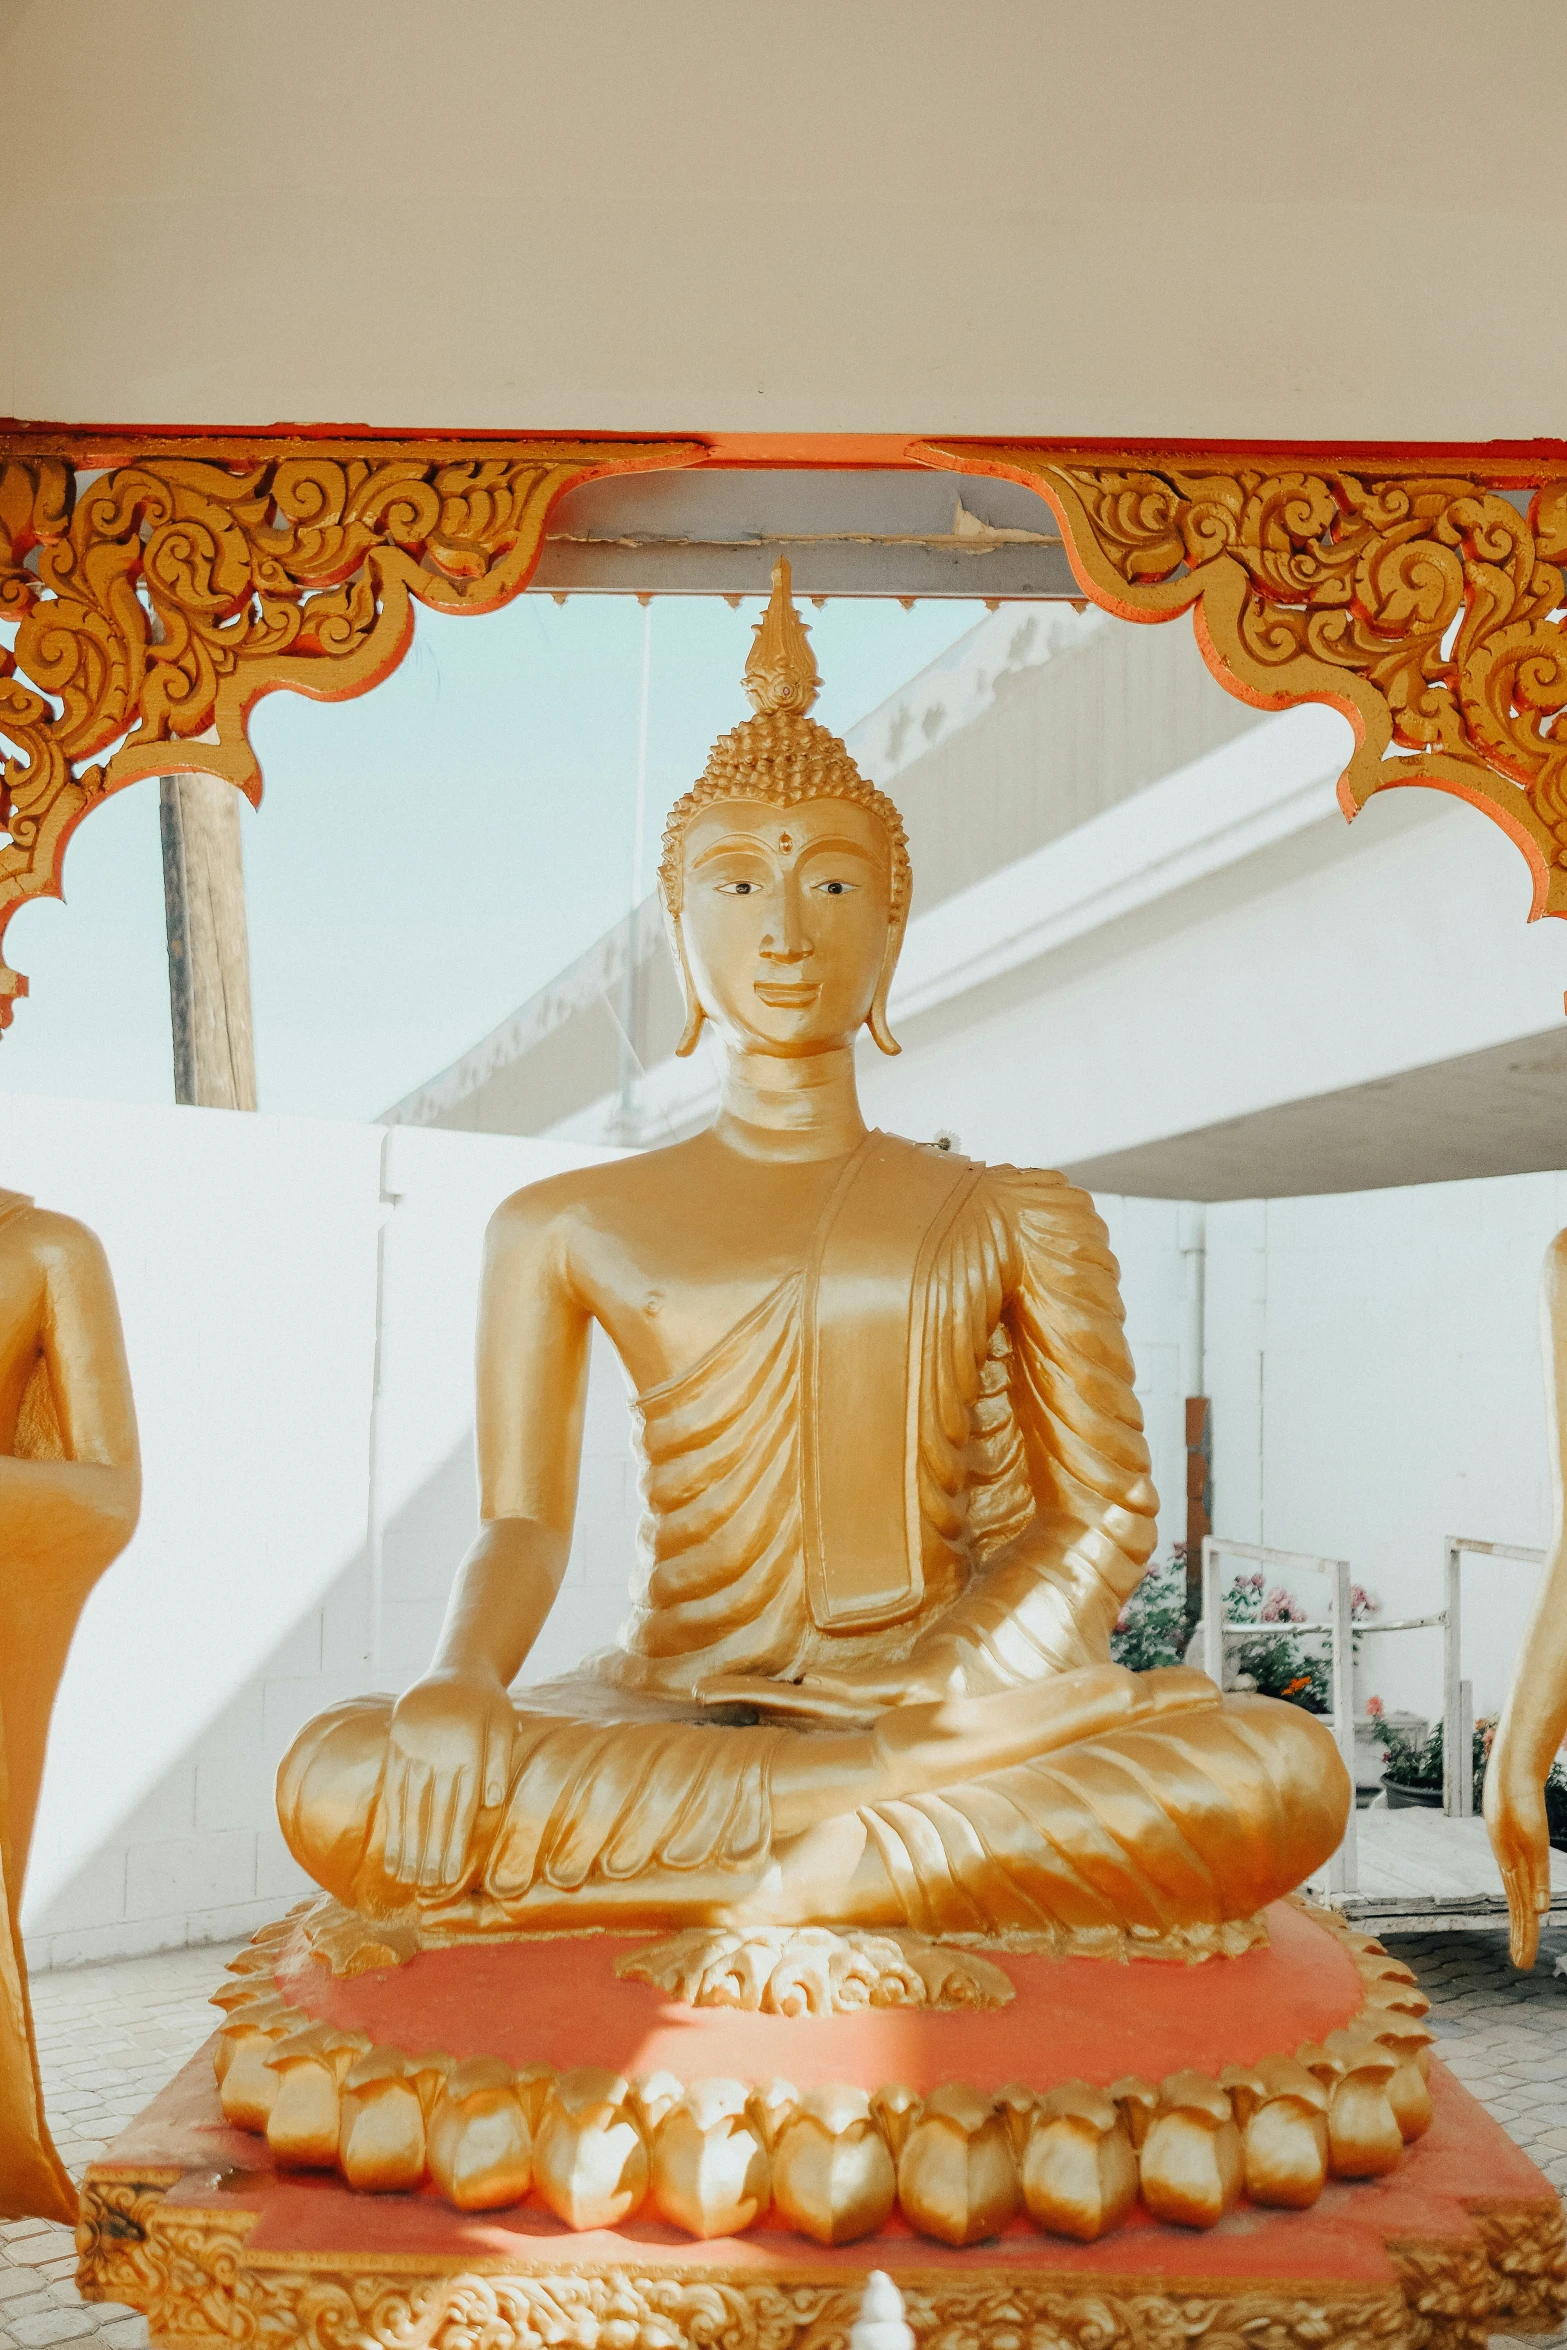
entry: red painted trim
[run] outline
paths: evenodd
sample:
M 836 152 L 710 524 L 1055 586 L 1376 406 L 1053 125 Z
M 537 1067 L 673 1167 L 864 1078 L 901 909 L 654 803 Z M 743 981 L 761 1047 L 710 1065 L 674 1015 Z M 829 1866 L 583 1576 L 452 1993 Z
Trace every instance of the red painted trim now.
M 1251 462 L 1326 470 L 1479 473 L 1504 486 L 1521 487 L 1567 473 L 1567 439 L 1454 442 L 1125 439 L 1067 436 L 825 433 L 637 432 L 576 427 L 552 432 L 279 422 L 257 427 L 64 422 L 0 418 L 0 454 L 76 452 L 81 463 L 106 462 L 156 444 L 170 453 L 265 451 L 297 442 L 414 443 L 429 447 L 491 445 L 522 447 L 533 442 L 701 444 L 707 453 L 694 462 L 713 467 L 920 469 L 949 459 L 982 463 L 999 446 L 1047 458 L 1141 465 Z

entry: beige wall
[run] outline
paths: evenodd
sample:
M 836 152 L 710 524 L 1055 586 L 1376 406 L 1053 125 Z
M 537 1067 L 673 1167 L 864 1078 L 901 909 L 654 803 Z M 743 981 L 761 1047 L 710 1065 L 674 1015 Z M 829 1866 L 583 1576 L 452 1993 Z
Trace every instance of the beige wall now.
M 1304 13 L 1233 0 L 1177 9 L 1145 0 L 799 0 L 784 10 L 748 0 L 287 0 L 199 7 L 182 0 L 9 0 L 0 17 L 0 85 L 14 138 L 0 257 L 0 409 L 23 417 L 201 425 L 287 420 L 450 428 L 921 432 L 1483 439 L 1566 432 L 1567 185 L 1557 167 L 1567 16 L 1556 0 L 1320 0 Z

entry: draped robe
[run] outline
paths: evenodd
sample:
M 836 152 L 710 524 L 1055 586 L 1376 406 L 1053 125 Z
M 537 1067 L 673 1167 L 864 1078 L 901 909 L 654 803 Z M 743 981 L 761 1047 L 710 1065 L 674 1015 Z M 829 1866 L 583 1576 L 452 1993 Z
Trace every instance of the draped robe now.
M 1297 1884 L 1337 1846 L 1350 1796 L 1326 1728 L 1296 1707 L 1237 1697 L 1059 1747 L 1046 1734 L 1052 1679 L 1108 1659 L 1110 1634 L 1153 1549 L 1156 1505 L 1112 1254 L 1090 1199 L 1053 1173 L 957 1165 L 936 1181 L 921 1147 L 872 1134 L 855 1159 L 860 1217 L 835 1194 L 836 1250 L 818 1233 L 810 1256 L 682 1375 L 634 1399 L 644 1507 L 632 1612 L 616 1646 L 564 1681 L 520 1691 L 506 1803 L 481 1819 L 460 1893 L 416 1895 L 385 1877 L 377 1807 L 390 1699 L 357 1699 L 308 1725 L 279 1773 L 279 1818 L 296 1858 L 340 1899 L 378 1915 L 414 1910 L 426 1931 L 461 1935 L 786 1914 L 800 1897 L 825 1922 L 903 1924 L 929 1932 L 1028 1932 L 1089 1948 L 1102 1936 L 1200 1944 Z M 795 1740 L 833 1736 L 704 1706 L 695 1693 L 708 1676 L 744 1672 L 788 1680 L 863 1662 L 928 1658 L 933 1643 L 979 1693 L 1039 1687 L 1041 1753 L 924 1793 L 858 1784 L 845 1795 L 854 1883 L 797 1879 L 772 1823 L 771 1778 Z M 871 1473 L 873 1461 L 898 1463 L 898 1488 Z

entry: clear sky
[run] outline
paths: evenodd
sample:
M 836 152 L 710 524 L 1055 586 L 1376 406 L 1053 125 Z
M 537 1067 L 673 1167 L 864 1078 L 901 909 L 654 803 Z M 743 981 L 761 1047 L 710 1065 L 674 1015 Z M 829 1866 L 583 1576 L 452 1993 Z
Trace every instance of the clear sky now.
M 414 644 L 399 670 L 362 699 L 330 706 L 278 692 L 256 707 L 250 731 L 266 777 L 261 812 L 242 804 L 259 1101 L 262 1110 L 369 1118 L 450 1062 L 623 914 L 630 901 L 643 612 L 633 599 L 528 595 L 486 618 L 419 615 Z M 66 901 L 34 901 L 13 918 L 6 953 L 32 984 L 0 1042 L 0 1090 L 157 1102 L 173 1099 L 156 782 L 121 792 L 82 824 L 65 855 Z M 664 811 L 700 772 L 711 740 L 748 713 L 739 678 L 762 599 L 660 598 L 653 603 L 646 846 L 639 895 L 651 886 Z M 814 715 L 841 733 L 984 616 L 978 603 L 837 600 L 806 614 L 825 685 Z

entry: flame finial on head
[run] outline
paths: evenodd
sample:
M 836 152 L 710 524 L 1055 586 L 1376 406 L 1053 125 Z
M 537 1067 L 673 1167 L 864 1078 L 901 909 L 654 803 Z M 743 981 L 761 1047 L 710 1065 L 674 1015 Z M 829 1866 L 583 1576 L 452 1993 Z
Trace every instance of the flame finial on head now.
M 787 558 L 780 556 L 772 571 L 772 593 L 762 621 L 753 630 L 753 644 L 743 672 L 744 688 L 755 712 L 761 715 L 785 713 L 803 717 L 810 711 L 818 695 L 821 679 L 805 627 L 791 599 L 791 573 Z

